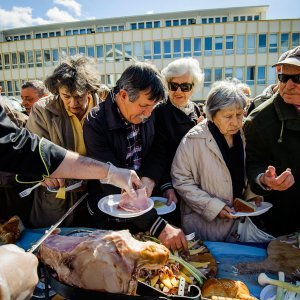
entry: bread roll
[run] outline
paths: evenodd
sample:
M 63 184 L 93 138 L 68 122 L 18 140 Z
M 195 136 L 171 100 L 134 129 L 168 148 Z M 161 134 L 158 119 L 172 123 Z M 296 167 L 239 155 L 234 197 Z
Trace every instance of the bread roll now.
M 240 212 L 247 213 L 255 212 L 257 209 L 256 205 L 253 204 L 238 198 L 236 198 L 233 203 L 234 208 L 236 212 Z
M 202 287 L 201 292 L 202 290 L 202 296 L 206 298 L 211 298 L 217 299 L 213 296 L 229 298 L 243 299 L 257 299 L 250 295 L 249 289 L 247 287 L 243 282 L 229 279 L 219 279 L 211 278 L 206 281 Z

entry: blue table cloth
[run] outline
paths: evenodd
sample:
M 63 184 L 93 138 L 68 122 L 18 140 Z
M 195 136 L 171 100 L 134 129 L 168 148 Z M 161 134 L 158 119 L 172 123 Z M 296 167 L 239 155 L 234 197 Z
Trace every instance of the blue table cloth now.
M 218 263 L 218 271 L 217 278 L 226 278 L 243 281 L 248 287 L 252 295 L 259 298 L 260 292 L 262 288 L 257 282 L 258 274 L 244 275 L 238 273 L 236 266 L 239 262 L 260 261 L 265 259 L 267 255 L 266 249 L 251 245 L 251 246 L 232 243 L 216 242 L 204 242 Z M 30 249 L 33 244 L 44 234 L 46 229 L 38 229 L 32 230 L 26 229 L 17 244 L 19 246 L 26 250 Z M 61 234 L 67 234 L 79 228 L 61 228 Z

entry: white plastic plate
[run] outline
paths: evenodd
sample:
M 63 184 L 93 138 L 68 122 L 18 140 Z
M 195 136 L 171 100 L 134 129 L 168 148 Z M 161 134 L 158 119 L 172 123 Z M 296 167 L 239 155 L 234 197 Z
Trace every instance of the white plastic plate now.
M 164 215 L 169 213 L 175 210 L 176 209 L 176 205 L 173 201 L 170 206 L 168 206 L 166 205 L 167 201 L 167 198 L 159 197 L 151 197 L 151 198 L 154 202 L 154 207 L 157 211 L 158 215 Z M 160 204 L 163 203 L 163 205 Z M 155 207 L 156 206 L 158 207 Z
M 232 213 L 230 214 L 237 217 L 252 216 L 258 216 L 268 211 L 273 205 L 271 203 L 267 202 L 261 202 L 261 206 L 257 207 L 257 210 L 254 212 L 248 213 L 240 212 Z M 250 202 L 250 203 L 255 205 L 255 203 L 254 202 Z

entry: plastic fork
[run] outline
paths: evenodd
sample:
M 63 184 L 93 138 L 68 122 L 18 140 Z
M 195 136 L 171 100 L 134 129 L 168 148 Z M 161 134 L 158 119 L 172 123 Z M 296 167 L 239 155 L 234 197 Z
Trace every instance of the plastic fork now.
M 35 186 L 26 189 L 19 193 L 19 196 L 22 198 L 28 196 L 33 190 L 41 185 L 41 182 L 38 183 L 34 185 Z
M 193 232 L 185 236 L 187 241 L 190 241 L 194 239 L 195 237 L 195 232 Z

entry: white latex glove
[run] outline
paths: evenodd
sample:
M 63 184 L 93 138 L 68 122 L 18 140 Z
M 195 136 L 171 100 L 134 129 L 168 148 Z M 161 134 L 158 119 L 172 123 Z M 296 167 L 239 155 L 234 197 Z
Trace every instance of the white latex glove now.
M 152 194 L 152 192 L 155 186 L 155 182 L 151 179 L 147 177 L 143 177 L 141 178 L 142 186 L 146 188 L 146 192 L 148 197 L 150 197 Z
M 38 282 L 38 276 L 37 271 L 38 261 L 35 255 L 26 252 L 22 249 L 13 244 L 9 244 L 0 247 L 0 297 L 2 300 L 21 299 L 30 299 L 34 289 Z
M 135 189 L 141 186 L 141 181 L 135 171 L 122 168 L 118 168 L 113 165 L 114 164 L 108 163 L 109 164 L 109 168 L 107 177 L 103 179 L 100 179 L 100 182 L 106 184 L 110 184 L 118 187 L 125 190 L 131 198 L 136 198 L 137 196 Z

